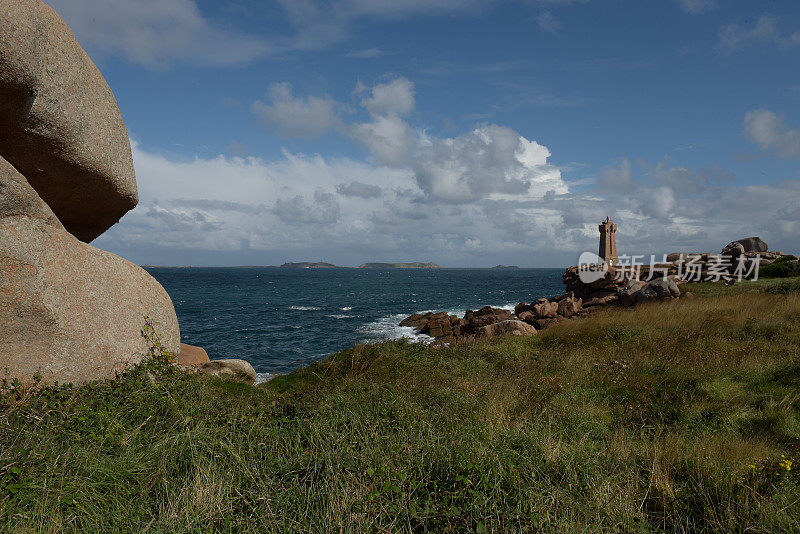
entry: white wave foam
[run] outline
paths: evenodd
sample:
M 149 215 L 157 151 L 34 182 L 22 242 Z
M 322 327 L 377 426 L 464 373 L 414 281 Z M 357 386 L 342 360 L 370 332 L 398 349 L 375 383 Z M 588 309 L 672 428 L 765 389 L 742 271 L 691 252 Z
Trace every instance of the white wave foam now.
M 393 340 L 407 338 L 414 342 L 430 343 L 434 339 L 427 335 L 417 333 L 412 327 L 403 327 L 399 326 L 399 322 L 407 316 L 406 314 L 393 314 L 395 315 L 386 316 L 362 326 L 359 331 L 368 336 L 364 341 L 367 342 L 383 339 Z
M 455 315 L 461 318 L 466 314 L 467 308 L 451 308 L 443 310 L 426 310 L 414 313 L 423 313 L 444 311 L 449 315 Z M 496 309 L 500 309 L 507 310 L 513 312 L 516 306 L 515 302 L 510 304 L 494 305 L 489 306 Z M 484 306 L 477 307 L 471 308 L 474 312 Z M 404 318 L 408 316 L 407 315 L 402 317 Z
M 326 315 L 326 317 L 337 319 L 355 318 L 359 316 L 355 315 L 351 315 L 337 314 L 329 314 L 331 315 Z
M 349 306 L 344 307 L 338 308 L 342 311 L 351 311 L 353 308 Z
M 267 372 L 263 373 L 256 373 L 256 380 L 254 385 L 270 381 L 272 379 L 276 376 L 278 376 L 279 375 L 272 373 Z
M 290 306 L 289 309 L 301 311 L 318 311 L 322 309 L 320 307 L 308 306 Z

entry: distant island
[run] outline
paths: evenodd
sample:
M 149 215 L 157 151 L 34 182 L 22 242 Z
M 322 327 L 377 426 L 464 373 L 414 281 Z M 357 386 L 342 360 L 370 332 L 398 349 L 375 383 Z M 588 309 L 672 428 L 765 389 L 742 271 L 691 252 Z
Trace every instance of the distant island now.
M 443 267 L 433 262 L 426 263 L 418 262 L 412 262 L 410 263 L 365 263 L 359 266 L 359 268 L 388 269 L 439 269 Z
M 284 268 L 336 268 L 337 266 L 333 264 L 324 262 L 286 262 L 279 267 Z
M 510 265 L 512 266 L 502 265 L 497 265 L 491 268 L 494 269 L 519 269 L 519 267 L 518 266 Z

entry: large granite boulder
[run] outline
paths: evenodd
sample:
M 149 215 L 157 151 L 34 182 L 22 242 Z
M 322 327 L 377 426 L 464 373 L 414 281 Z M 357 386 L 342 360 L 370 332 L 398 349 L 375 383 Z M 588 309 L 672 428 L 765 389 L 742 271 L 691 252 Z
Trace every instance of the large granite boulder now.
M 46 382 L 79 382 L 110 377 L 114 373 L 140 361 L 150 347 L 142 333 L 146 316 L 154 326 L 155 334 L 166 349 L 174 353 L 179 353 L 179 328 L 172 302 L 164 289 L 143 269 L 119 257 L 81 242 L 68 232 L 23 176 L 0 156 L 0 372 L 29 383 L 37 372 Z M 0 10 L 7 10 L 7 1 L 3 0 Z
M 767 252 L 769 249 L 768 244 L 759 237 L 750 237 L 736 241 L 743 246 L 744 252 L 749 253 L 756 253 Z
M 90 241 L 104 232 L 137 204 L 137 191 L 129 141 L 116 100 L 102 75 L 77 42 L 69 28 L 55 12 L 39 0 L 0 0 L 0 154 L 24 176 L 69 232 L 82 241 Z

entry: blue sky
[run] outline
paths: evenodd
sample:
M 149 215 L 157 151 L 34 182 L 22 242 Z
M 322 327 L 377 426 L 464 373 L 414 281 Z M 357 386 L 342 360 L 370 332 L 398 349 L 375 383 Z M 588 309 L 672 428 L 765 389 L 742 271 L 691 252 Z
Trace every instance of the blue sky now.
M 62 15 L 105 76 L 117 98 L 133 144 L 141 204 L 95 243 L 140 263 L 218 265 L 273 264 L 285 261 L 323 260 L 349 266 L 366 261 L 433 261 L 448 266 L 489 266 L 499 263 L 555 267 L 574 262 L 579 251 L 596 248 L 598 221 L 610 214 L 619 224 L 619 251 L 650 254 L 682 250 L 718 250 L 732 239 L 759 234 L 775 249 L 800 250 L 800 3 L 795 1 L 649 0 L 370 0 L 300 0 L 213 2 L 186 0 L 53 0 L 48 3 Z

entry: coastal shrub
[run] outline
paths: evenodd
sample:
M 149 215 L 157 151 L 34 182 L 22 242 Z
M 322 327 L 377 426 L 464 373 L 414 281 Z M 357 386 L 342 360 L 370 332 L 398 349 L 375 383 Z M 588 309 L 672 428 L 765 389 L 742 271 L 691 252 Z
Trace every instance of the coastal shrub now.
M 800 463 L 800 398 L 797 394 L 800 349 L 800 294 L 741 292 L 733 285 L 729 295 L 638 306 L 635 310 L 609 309 L 587 318 L 558 324 L 532 337 L 514 336 L 440 348 L 400 341 L 356 346 L 257 388 L 175 371 L 161 352 L 114 380 L 80 386 L 9 388 L 0 398 L 0 531 L 145 532 L 800 532 Z
M 800 263 L 796 257 L 792 255 L 786 255 L 780 257 L 769 265 L 760 268 L 759 272 L 759 276 L 765 278 L 781 278 L 796 277 L 800 276 Z

